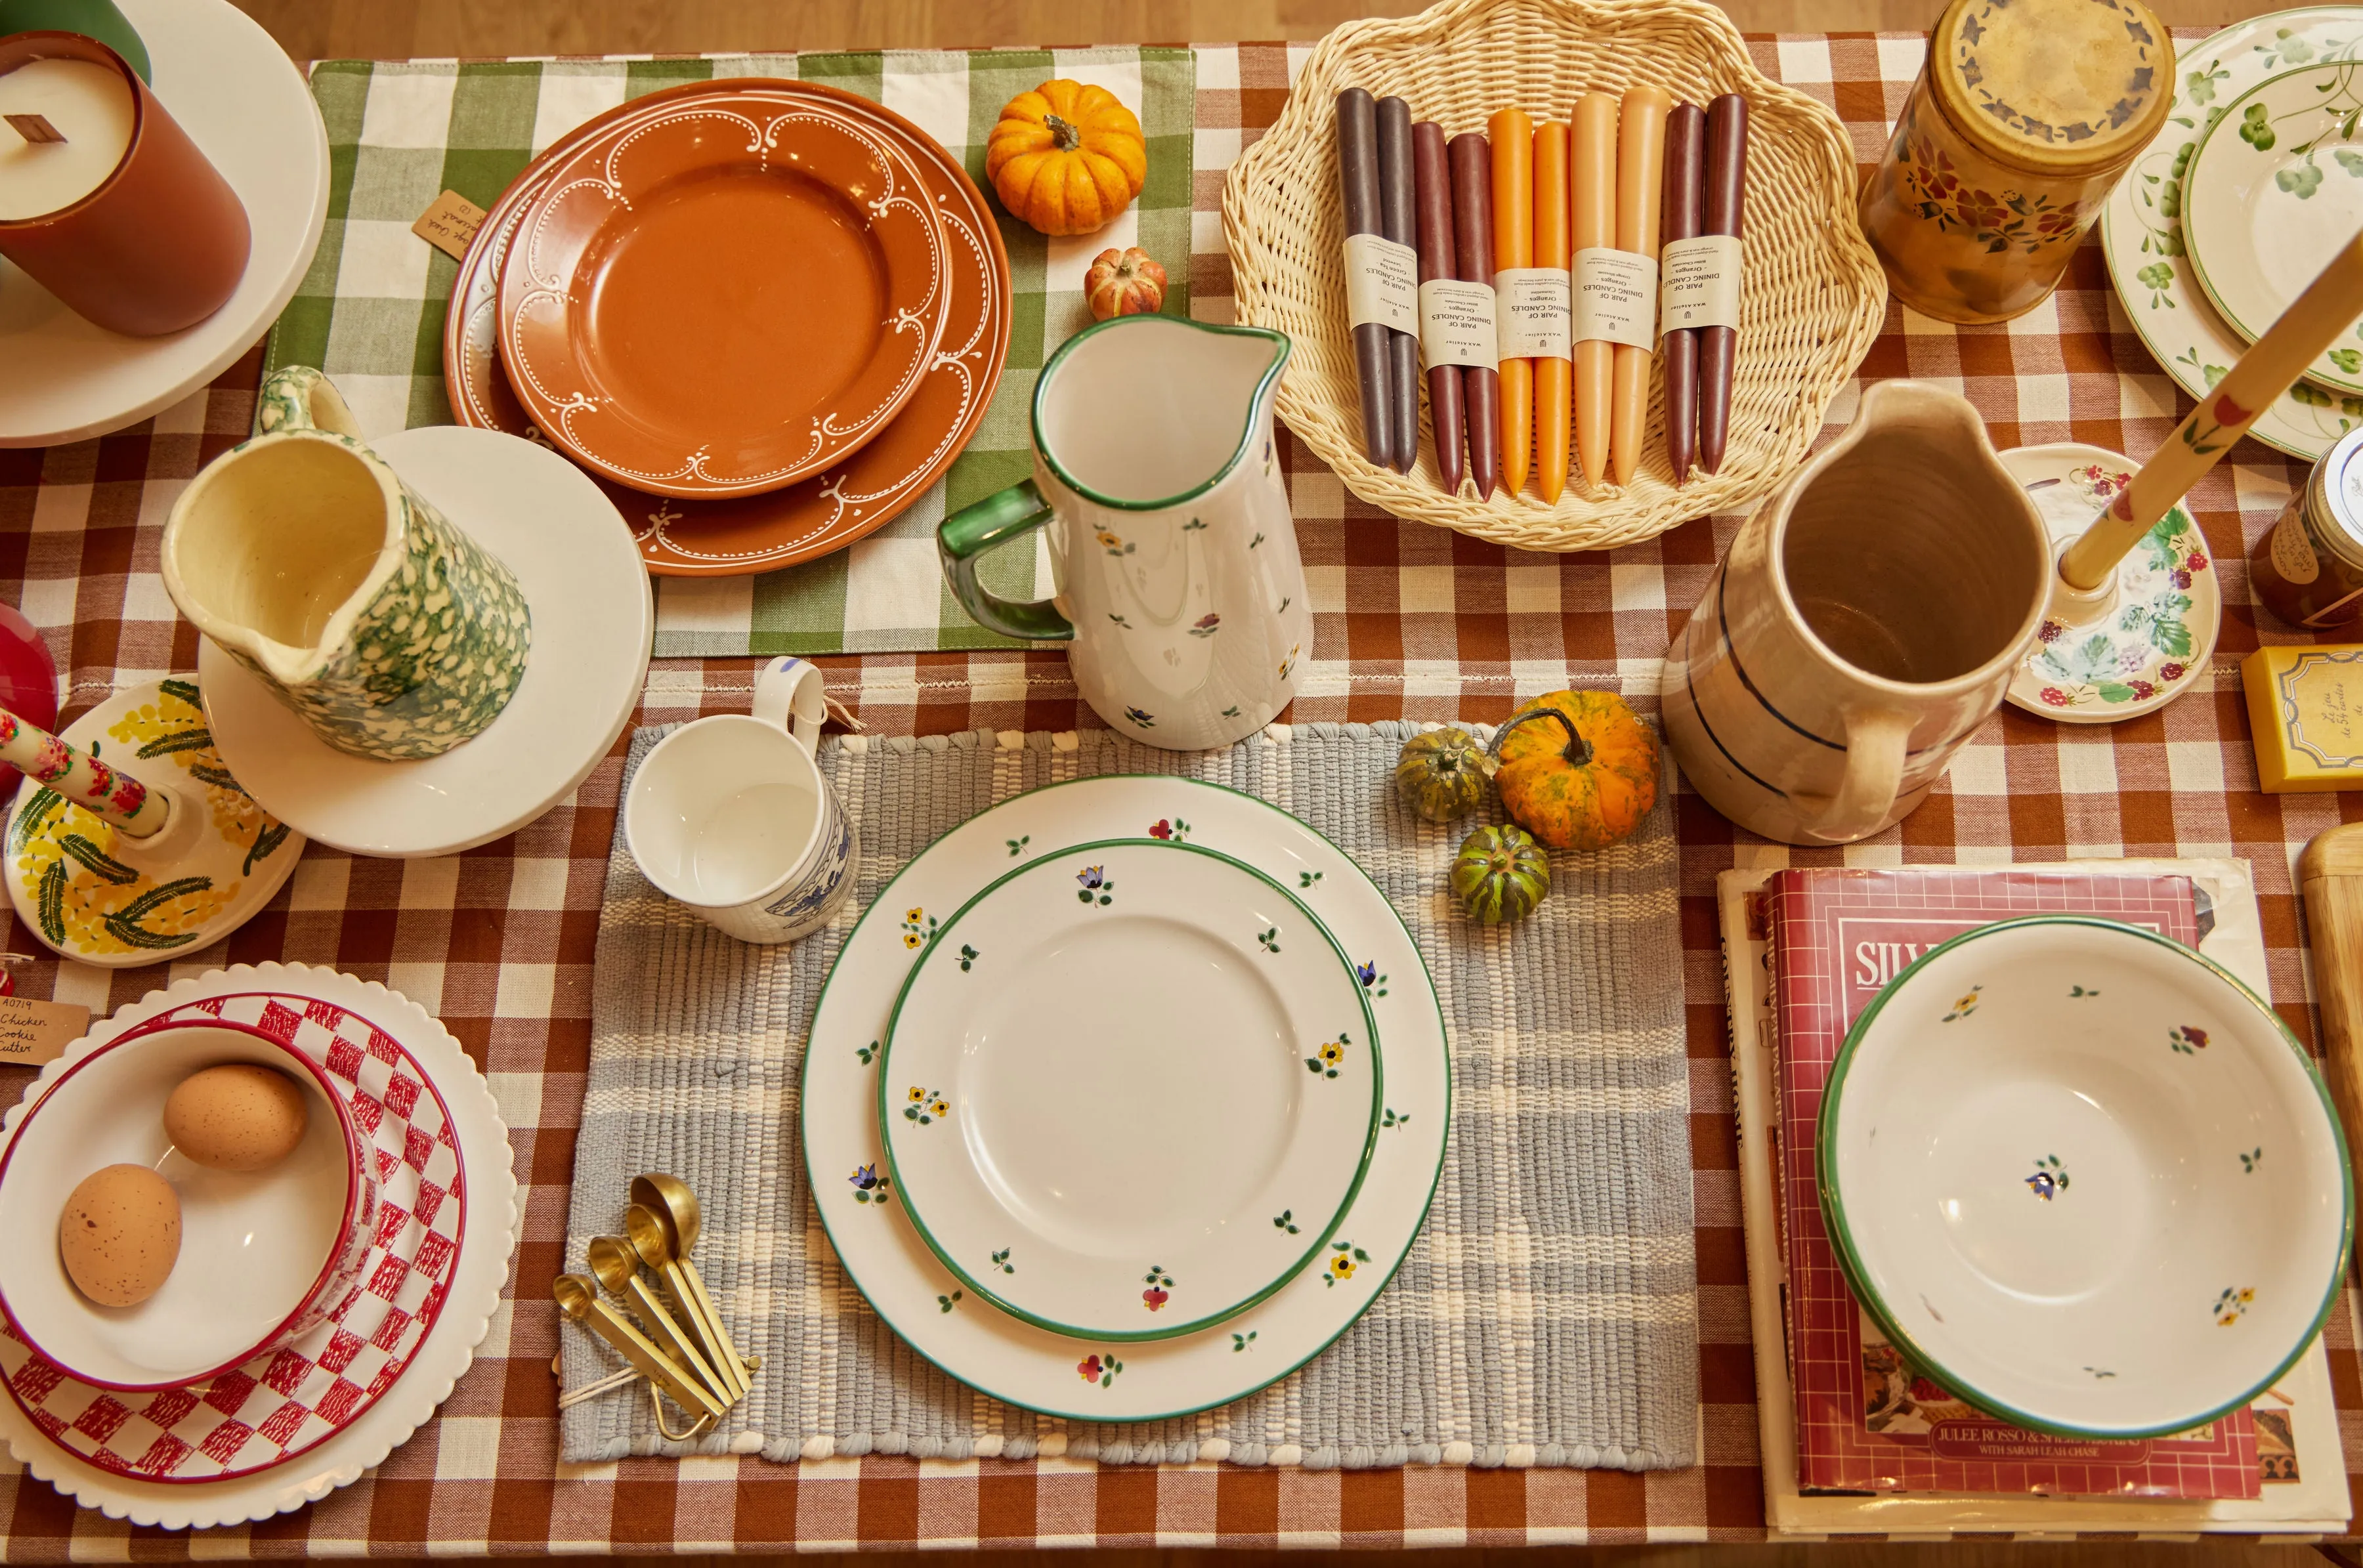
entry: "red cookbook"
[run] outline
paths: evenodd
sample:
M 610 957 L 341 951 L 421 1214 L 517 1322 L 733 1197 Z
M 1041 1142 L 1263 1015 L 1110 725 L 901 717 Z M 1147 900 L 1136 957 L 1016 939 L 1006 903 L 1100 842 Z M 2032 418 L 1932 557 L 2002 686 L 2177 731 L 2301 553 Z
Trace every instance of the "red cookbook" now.
M 2213 921 L 2190 877 L 2019 869 L 1789 870 L 1766 886 L 1779 1062 L 1779 1163 L 1801 1491 L 2023 1493 L 2253 1498 L 2259 1495 L 2256 1426 L 2247 1410 L 2189 1434 L 2136 1442 L 2095 1442 L 2035 1434 L 1980 1414 L 1911 1369 L 1857 1306 L 1824 1230 L 1815 1175 L 1814 1137 L 1826 1076 L 1848 1027 L 1882 987 L 1925 950 L 1958 933 L 2014 916 L 2053 911 L 2120 919 L 2196 947 Z

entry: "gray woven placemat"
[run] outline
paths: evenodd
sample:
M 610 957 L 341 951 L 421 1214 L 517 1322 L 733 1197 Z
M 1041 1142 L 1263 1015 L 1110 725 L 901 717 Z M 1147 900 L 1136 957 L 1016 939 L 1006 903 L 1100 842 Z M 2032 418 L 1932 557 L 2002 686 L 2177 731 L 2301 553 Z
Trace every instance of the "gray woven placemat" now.
M 1510 960 L 1483 962 L 1443 883 L 1452 837 L 1417 831 L 1390 784 L 1406 723 L 1277 728 L 1223 751 L 1184 754 L 1150 749 L 1106 733 L 828 740 L 820 764 L 849 801 L 865 802 L 858 891 L 828 928 L 792 948 L 752 948 L 721 936 L 642 878 L 618 834 L 601 908 L 590 1067 L 576 1157 L 566 1260 L 579 1271 L 588 1237 L 618 1229 L 629 1176 L 646 1169 L 678 1173 L 733 1224 L 709 1226 L 695 1256 L 721 1311 L 764 1362 L 749 1397 L 719 1430 L 690 1447 L 787 1460 L 877 1452 L 949 1458 L 1059 1454 L 1115 1463 L 1227 1460 L 1348 1467 L 1424 1462 L 1679 1468 L 1695 1462 L 1698 1334 L 1675 840 L 1669 797 L 1628 842 L 1598 856 L 1556 856 L 1551 897 L 1512 934 Z M 1067 1423 L 996 1405 L 922 1362 L 878 1319 L 846 1279 L 814 1210 L 798 1137 L 798 1068 L 818 994 L 844 937 L 883 884 L 937 836 L 1010 794 L 1073 777 L 1123 773 L 1179 774 L 1230 784 L 1292 812 L 1333 840 L 1372 876 L 1410 927 L 1444 999 L 1453 1065 L 1453 1115 L 1445 1171 L 1423 1234 L 1373 1308 L 1327 1351 L 1277 1385 L 1215 1411 L 1152 1424 Z M 689 1451 L 657 1436 L 645 1395 L 584 1400 L 561 1413 L 566 1461 Z M 565 1386 L 582 1386 L 617 1364 L 585 1334 L 562 1335 Z M 626 778 L 660 735 L 654 728 L 634 737 Z

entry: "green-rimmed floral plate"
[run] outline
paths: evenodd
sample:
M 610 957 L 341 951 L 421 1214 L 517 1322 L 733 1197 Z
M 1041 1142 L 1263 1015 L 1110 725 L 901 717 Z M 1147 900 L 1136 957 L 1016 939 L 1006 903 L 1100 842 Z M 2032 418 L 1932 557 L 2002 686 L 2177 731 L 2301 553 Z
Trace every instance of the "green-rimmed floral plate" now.
M 2231 105 L 2204 135 L 2185 180 L 2185 247 L 2200 285 L 2226 324 L 2249 342 L 2260 337 L 2363 224 L 2363 61 L 2344 60 L 2291 71 L 2261 83 Z M 2363 393 L 2363 328 L 2352 327 L 2306 371 L 2311 379 L 2335 389 Z
M 1348 855 L 1301 821 L 1249 795 L 1215 785 L 1165 777 L 1119 776 L 1074 781 L 1015 795 L 939 838 L 878 892 L 840 951 L 816 1010 L 801 1076 L 802 1138 L 815 1203 L 838 1259 L 885 1323 L 926 1361 L 983 1394 L 1056 1418 L 1108 1421 L 1154 1421 L 1229 1403 L 1283 1377 L 1334 1342 L 1370 1305 L 1413 1246 L 1437 1185 L 1451 1108 L 1448 1054 L 1436 991 L 1412 939 L 1388 900 Z M 1116 838 L 1185 841 L 1224 851 L 1293 891 L 1355 961 L 1355 977 L 1370 1003 L 1385 1073 L 1380 1133 L 1362 1186 L 1342 1221 L 1330 1227 L 1288 1216 L 1317 1247 L 1315 1260 L 1276 1293 L 1216 1327 L 1173 1339 L 1121 1347 L 1059 1335 L 980 1303 L 917 1235 L 882 1154 L 876 1092 L 887 1020 L 918 952 L 942 931 L 941 920 L 1008 868 L 1062 848 Z M 1179 1171 L 1184 1162 L 1143 1134 L 1137 1157 L 1146 1177 Z
M 2105 618 L 2074 628 L 2047 617 L 2036 643 L 2013 677 L 2007 698 L 2014 706 L 2067 723 L 2108 723 L 2138 717 L 2174 700 L 2207 672 L 2221 624 L 2221 586 L 2204 539 L 2188 512 L 2178 505 L 2122 560 L 2117 570 L 2117 598 Z M 2056 443 L 2003 451 L 2001 461 L 2028 491 L 2041 514 L 2055 550 L 2080 535 L 2128 484 L 2137 465 L 2122 454 L 2081 443 Z
M 2271 1006 L 2193 950 L 2129 925 L 2081 917 L 2040 916 L 1987 926 L 1936 946 L 1891 984 L 1855 1023 L 1832 1067 L 1817 1128 L 1818 1175 L 1826 1226 L 1860 1303 L 1916 1369 L 1984 1412 L 2025 1428 L 2099 1440 L 2131 1440 L 2188 1430 L 2245 1406 L 2281 1376 L 2313 1340 L 2339 1293 L 2351 1229 L 2352 1192 L 2343 1139 L 2319 1075 Z
M 2185 187 L 2203 135 L 2235 101 L 2264 80 L 2301 66 L 2363 60 L 2363 6 L 2295 9 L 2247 19 L 2179 50 L 2177 95 L 2165 128 L 2114 189 L 2102 214 L 2103 249 L 2110 272 L 2131 323 L 2165 371 L 2193 398 L 2204 397 L 2245 350 L 2246 341 L 2209 304 L 2186 254 Z M 2301 379 L 2264 411 L 2249 432 L 2269 445 L 2301 459 L 2316 459 L 2349 428 L 2363 424 L 2363 394 L 2340 392 Z
M 1248 865 L 1200 844 L 1137 838 L 1075 845 L 1002 873 L 933 932 L 897 999 L 878 1074 L 878 1116 L 891 1175 L 921 1237 L 975 1296 L 1046 1329 L 1099 1341 L 1161 1340 L 1211 1327 L 1280 1289 L 1320 1252 L 1357 1193 L 1381 1129 L 1382 1070 L 1355 962 L 1296 897 Z

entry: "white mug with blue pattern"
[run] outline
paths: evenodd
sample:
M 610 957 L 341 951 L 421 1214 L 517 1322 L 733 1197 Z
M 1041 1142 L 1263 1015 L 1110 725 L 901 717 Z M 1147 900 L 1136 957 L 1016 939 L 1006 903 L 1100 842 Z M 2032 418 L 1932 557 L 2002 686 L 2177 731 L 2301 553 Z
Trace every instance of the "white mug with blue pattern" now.
M 771 661 L 757 676 L 752 716 L 719 715 L 687 723 L 661 740 L 642 761 L 626 794 L 623 826 L 628 849 L 648 880 L 727 934 L 753 944 L 793 941 L 822 926 L 851 891 L 858 840 L 850 818 L 818 768 L 815 750 L 826 712 L 821 672 L 804 660 L 783 656 Z

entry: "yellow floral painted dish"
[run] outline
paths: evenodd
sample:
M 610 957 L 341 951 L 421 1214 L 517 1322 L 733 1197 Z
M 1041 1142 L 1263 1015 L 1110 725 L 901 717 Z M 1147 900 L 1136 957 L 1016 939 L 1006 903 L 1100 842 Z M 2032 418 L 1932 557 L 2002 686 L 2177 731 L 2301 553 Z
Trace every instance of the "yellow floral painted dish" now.
M 256 803 L 227 769 L 214 744 L 194 680 L 176 677 L 116 694 L 59 733 L 69 745 L 171 798 L 173 819 L 151 840 L 137 840 L 31 776 L 20 786 L 6 829 L 7 884 L 11 902 L 25 926 L 62 957 L 102 967 L 133 967 L 188 954 L 227 934 L 268 903 L 291 874 L 306 840 Z
M 938 929 L 918 909 L 905 916 L 905 939 L 924 941 L 889 1021 L 877 1086 L 879 1127 L 891 1173 L 918 1235 L 973 1296 L 1027 1323 L 1078 1339 L 1118 1342 L 1172 1339 L 1218 1324 L 1280 1290 L 1319 1256 L 1361 1186 L 1380 1130 L 1383 1070 L 1355 963 L 1304 903 L 1255 868 L 1182 835 L 1082 842 L 1001 872 Z
M 2352 1231 L 2353 1195 L 2344 1140 L 2319 1074 L 2271 1006 L 2208 958 L 2146 929 L 2087 917 L 2038 916 L 1986 926 L 1936 946 L 1886 987 L 1852 1027 L 1831 1070 L 1817 1131 L 1818 1178 L 1827 1229 L 1860 1304 L 1914 1369 L 1991 1416 L 2032 1429 L 2107 1441 L 2186 1431 L 2242 1407 L 2282 1376 L 2313 1342 L 2338 1296 Z

